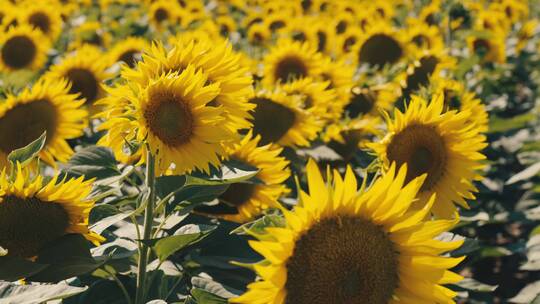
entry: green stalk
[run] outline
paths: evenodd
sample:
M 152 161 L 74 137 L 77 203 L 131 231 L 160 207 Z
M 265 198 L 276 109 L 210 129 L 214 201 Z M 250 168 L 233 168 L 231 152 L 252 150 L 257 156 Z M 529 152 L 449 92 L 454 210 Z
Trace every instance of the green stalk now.
M 148 240 L 151 238 L 154 214 L 155 196 L 155 157 L 147 146 L 147 158 L 145 182 L 149 192 L 148 201 L 145 211 L 144 223 L 143 240 Z M 150 249 L 147 244 L 143 243 L 139 254 L 138 267 L 137 284 L 136 299 L 135 304 L 145 304 L 145 297 L 147 286 L 146 287 L 147 281 L 146 275 L 147 270 L 148 258 L 150 254 Z

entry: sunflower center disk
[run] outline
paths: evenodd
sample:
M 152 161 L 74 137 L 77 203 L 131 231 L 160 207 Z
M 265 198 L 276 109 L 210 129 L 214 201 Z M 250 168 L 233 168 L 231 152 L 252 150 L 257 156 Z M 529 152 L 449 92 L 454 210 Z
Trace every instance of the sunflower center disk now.
M 275 78 L 283 82 L 288 82 L 288 81 L 300 78 L 307 76 L 308 72 L 306 64 L 298 57 L 285 57 L 277 63 L 275 71 Z
M 154 94 L 151 98 L 150 102 L 144 110 L 144 116 L 149 126 L 150 131 L 158 137 L 162 142 L 171 147 L 177 147 L 189 141 L 193 132 L 193 118 L 192 114 L 182 100 L 177 96 L 166 94 Z
M 439 61 L 436 57 L 432 56 L 427 56 L 420 59 L 420 65 L 414 69 L 413 73 L 408 76 L 406 80 L 407 91 L 412 92 L 410 91 L 415 91 L 428 84 L 429 84 L 429 78 L 433 73 Z
M 129 50 L 120 55 L 119 60 L 120 61 L 124 62 L 131 68 L 135 67 L 138 60 L 138 55 L 139 57 L 140 53 L 138 50 Z
M 407 162 L 408 168 L 406 180 L 407 182 L 427 172 L 427 177 L 420 191 L 429 191 L 435 186 L 445 172 L 447 160 L 446 146 L 443 139 L 433 127 L 422 125 L 411 125 L 395 135 L 387 149 L 387 155 L 390 162 L 396 162 L 399 167 Z
M 390 300 L 398 283 L 398 269 L 397 254 L 393 244 L 382 229 L 371 222 L 360 218 L 347 217 L 326 219 L 317 223 L 296 241 L 293 256 L 287 261 L 286 304 L 329 304 L 358 303 L 385 304 Z
M 236 184 L 231 184 L 227 190 L 223 194 L 219 196 L 219 200 L 232 206 L 239 207 L 246 203 L 252 196 L 255 190 L 255 185 L 247 183 L 234 183 Z
M 8 40 L 7 40 L 2 49 L 2 58 L 4 63 L 8 66 L 15 69 L 20 69 L 25 67 L 31 64 L 36 55 L 37 51 L 36 46 L 33 41 L 29 38 L 25 36 L 15 36 Z
M 160 23 L 168 19 L 168 12 L 164 9 L 160 8 L 155 11 L 154 17 L 156 21 Z
M 98 82 L 96 78 L 92 72 L 88 70 L 79 68 L 75 68 L 68 71 L 66 75 L 71 83 L 71 87 L 69 92 L 72 94 L 79 94 L 86 100 L 85 103 L 88 104 L 92 104 L 96 100 L 98 93 L 99 86 Z
M 346 110 L 350 118 L 355 118 L 359 116 L 359 115 L 363 115 L 368 113 L 372 111 L 375 105 L 376 99 L 377 98 L 376 93 L 368 90 L 360 90 L 357 92 L 353 89 L 351 98 L 350 103 L 346 106 L 345 110 Z
M 295 123 L 295 113 L 290 109 L 267 98 L 255 98 L 249 101 L 257 105 L 253 116 L 253 131 L 255 135 L 261 135 L 261 145 L 265 145 L 269 143 L 276 143 L 284 136 Z
M 50 21 L 47 15 L 43 13 L 39 12 L 31 15 L 28 20 L 30 24 L 38 28 L 44 33 L 48 33 L 50 29 Z
M 377 66 L 381 67 L 387 64 L 395 63 L 401 58 L 403 51 L 399 43 L 393 38 L 384 34 L 376 34 L 367 39 L 362 46 L 359 53 L 359 61 L 363 63 L 367 63 L 373 66 Z
M 58 203 L 50 202 L 44 202 L 36 198 L 21 198 L 14 196 L 6 196 L 0 204 L 0 246 L 8 250 L 8 256 L 28 258 L 36 255 L 43 246 L 61 236 L 65 234 L 66 230 L 69 225 L 69 216 L 65 209 Z
M 27 145 L 38 138 L 44 131 L 47 131 L 47 141 L 55 137 L 57 122 L 57 113 L 55 108 L 48 100 L 37 100 L 23 104 L 19 104 L 5 113 L 3 117 L 0 117 L 0 150 L 7 154 L 16 149 L 21 148 Z
M 490 45 L 488 41 L 484 39 L 476 39 L 473 43 L 473 48 L 476 54 L 484 55 L 488 53 L 490 48 Z

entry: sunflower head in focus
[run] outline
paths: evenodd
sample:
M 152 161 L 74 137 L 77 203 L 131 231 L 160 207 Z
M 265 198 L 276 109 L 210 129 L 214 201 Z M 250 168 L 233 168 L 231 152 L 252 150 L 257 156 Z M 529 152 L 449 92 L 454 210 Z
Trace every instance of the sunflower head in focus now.
M 406 57 L 408 54 L 408 46 L 405 41 L 405 36 L 403 32 L 392 27 L 388 21 L 379 21 L 369 25 L 361 39 L 355 46 L 353 54 L 359 64 L 365 64 L 380 69 L 387 65 L 395 64 Z
M 248 285 L 248 291 L 239 297 L 229 300 L 233 303 L 283 303 L 306 304 L 341 303 L 405 303 L 409 304 L 424 303 L 451 303 L 457 293 L 443 286 L 460 281 L 460 276 L 448 270 L 461 262 L 463 258 L 442 257 L 441 254 L 459 247 L 463 241 L 445 242 L 434 239 L 438 235 L 454 226 L 457 221 L 442 220 L 423 222 L 435 198 L 431 198 L 422 210 L 414 211 L 409 209 L 422 185 L 423 177 L 417 178 L 406 183 L 406 167 L 396 170 L 394 165 L 365 192 L 357 192 L 357 182 L 351 167 L 342 178 L 337 171 L 327 174 L 330 180 L 325 182 L 315 162 L 309 161 L 307 168 L 308 193 L 301 191 L 299 203 L 293 211 L 283 210 L 286 221 L 286 226 L 268 228 L 258 241 L 249 241 L 250 246 L 264 257 L 266 261 L 253 266 L 261 280 Z
M 134 142 L 145 143 L 139 148 L 146 152 L 146 145 L 156 157 L 158 174 L 162 174 L 169 170 L 177 175 L 197 169 L 209 172 L 209 165 L 218 165 L 225 152 L 222 143 L 230 141 L 234 138 L 233 134 L 222 125 L 225 119 L 223 108 L 208 105 L 219 93 L 219 84 L 206 85 L 207 77 L 200 70 L 196 71 L 194 66 L 189 65 L 180 73 L 169 73 L 150 79 L 146 85 L 125 86 L 117 90 L 110 90 L 110 98 L 120 100 L 109 104 L 114 108 L 109 110 L 113 114 L 100 126 L 99 130 L 107 130 L 107 134 L 100 143 L 115 149 L 115 154 L 125 154 L 125 150 L 117 145 L 117 141 L 124 143 Z M 145 153 L 141 152 L 141 162 L 145 162 Z
M 141 59 L 142 53 L 150 47 L 150 43 L 143 38 L 137 37 L 129 37 L 115 44 L 108 53 L 110 60 L 111 65 L 117 62 L 122 62 L 126 64 L 132 68 L 136 66 L 137 62 Z
M 408 168 L 406 180 L 409 181 L 427 172 L 427 177 L 419 192 L 419 199 L 414 205 L 415 209 L 423 208 L 433 193 L 437 193 L 437 200 L 432 210 L 435 216 L 442 218 L 448 218 L 454 215 L 456 209 L 454 203 L 468 209 L 468 205 L 465 199 L 475 199 L 473 192 L 478 192 L 473 182 L 482 178 L 479 172 L 485 166 L 482 162 L 486 157 L 480 152 L 487 145 L 485 136 L 480 134 L 479 127 L 469 124 L 470 111 L 444 111 L 444 95 L 435 95 L 429 104 L 418 96 L 413 96 L 405 112 L 394 109 L 394 119 L 387 118 L 387 135 L 379 142 L 368 144 L 376 153 L 386 169 L 395 161 L 399 166 L 407 164 Z
M 88 198 L 91 191 L 93 180 L 84 181 L 83 177 L 76 179 L 65 180 L 56 175 L 47 184 L 41 175 L 31 177 L 29 172 L 18 165 L 16 176 L 12 182 L 4 170 L 0 177 L 0 243 L 2 247 L 8 250 L 8 256 L 12 257 L 29 258 L 35 257 L 45 245 L 66 234 L 73 233 L 81 234 L 96 245 L 103 241 L 102 237 L 88 230 L 88 219 L 90 211 L 95 202 Z
M 204 73 L 208 84 L 213 84 L 219 87 L 218 94 L 208 105 L 222 109 L 227 119 L 222 124 L 234 134 L 239 129 L 252 127 L 249 121 L 251 117 L 250 112 L 256 107 L 247 100 L 254 95 L 252 80 L 247 69 L 240 66 L 241 56 L 232 49 L 232 45 L 225 40 L 217 41 L 201 36 L 197 41 L 181 39 L 173 41 L 173 47 L 169 52 L 161 45 L 154 45 L 143 57 L 143 61 L 138 64 L 137 69 L 124 69 L 122 76 L 129 81 L 136 82 L 143 86 L 147 85 L 149 77 L 159 77 L 160 73 L 176 72 L 181 73 L 187 66 L 192 65 Z
M 22 11 L 21 21 L 39 30 L 53 42 L 57 39 L 62 29 L 62 18 L 57 5 L 55 5 L 51 2 L 47 2 L 31 2 L 33 3 L 26 2 Z
M 0 103 L 0 168 L 7 166 L 7 155 L 11 152 L 27 145 L 36 139 L 45 131 L 47 132 L 45 145 L 39 155 L 41 159 L 55 167 L 55 160 L 66 162 L 74 152 L 66 141 L 81 136 L 87 124 L 87 111 L 82 108 L 83 101 L 77 100 L 75 95 L 69 93 L 69 86 L 66 80 L 62 79 L 57 81 L 41 80 L 34 84 L 32 88 L 27 88 L 17 95 L 8 95 L 4 103 Z
M 97 100 L 104 96 L 104 91 L 101 84 L 110 75 L 105 71 L 108 64 L 107 60 L 103 60 L 104 55 L 96 48 L 92 46 L 86 45 L 80 48 L 76 51 L 67 55 L 64 59 L 57 64 L 51 66 L 49 72 L 44 76 L 52 80 L 66 79 L 70 82 L 70 94 L 79 94 L 79 98 L 85 100 L 85 105 L 91 108 Z
M 278 203 L 277 200 L 289 191 L 283 183 L 289 178 L 291 173 L 288 167 L 289 162 L 283 157 L 279 156 L 282 149 L 271 145 L 259 146 L 260 136 L 253 137 L 249 132 L 240 142 L 227 149 L 228 158 L 233 160 L 242 162 L 259 170 L 256 176 L 260 183 L 239 183 L 231 184 L 227 190 L 217 198 L 220 203 L 217 207 L 211 206 L 201 208 L 199 211 L 231 221 L 242 223 L 252 220 L 268 208 L 276 208 Z
M 316 48 L 307 42 L 302 43 L 293 41 L 286 39 L 280 39 L 277 43 L 269 52 L 264 58 L 264 76 L 263 83 L 270 86 L 279 83 L 284 83 L 306 77 L 314 77 L 319 75 L 322 62 L 322 55 L 318 53 Z
M 49 48 L 50 44 L 47 38 L 38 30 L 33 28 L 30 25 L 22 24 L 21 25 L 10 27 L 7 32 L 0 34 L 0 72 L 11 72 L 17 70 L 26 69 L 37 70 L 43 67 L 46 59 L 46 54 Z
M 284 146 L 308 146 L 310 141 L 315 139 L 322 126 L 322 121 L 317 117 L 304 109 L 304 100 L 298 96 L 286 94 L 283 90 L 278 89 L 270 91 L 264 89 L 256 93 L 255 97 L 251 98 L 250 102 L 256 105 L 253 115 L 253 134 L 261 136 L 260 145 L 266 145 L 272 143 L 278 144 Z

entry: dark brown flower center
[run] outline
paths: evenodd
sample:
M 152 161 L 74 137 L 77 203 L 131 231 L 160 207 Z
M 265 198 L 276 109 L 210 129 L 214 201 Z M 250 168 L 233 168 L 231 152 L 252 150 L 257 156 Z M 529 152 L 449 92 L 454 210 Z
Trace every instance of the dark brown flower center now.
M 485 39 L 484 39 L 479 38 L 474 40 L 473 45 L 474 52 L 477 54 L 484 55 L 489 52 L 490 48 L 490 42 Z
M 162 92 L 154 92 L 149 97 L 149 103 L 144 110 L 144 117 L 146 120 L 150 131 L 164 143 L 171 147 L 176 147 L 185 144 L 191 139 L 194 129 L 194 125 L 193 116 L 190 110 L 180 96 L 176 96 L 173 92 Z
M 286 304 L 332 304 L 355 303 L 385 304 L 390 301 L 398 283 L 398 266 L 397 253 L 394 245 L 382 228 L 367 220 L 351 217 L 337 217 L 322 220 L 315 224 L 296 241 L 294 252 L 287 262 Z
M 136 66 L 137 61 L 141 60 L 140 59 L 141 52 L 138 50 L 128 50 L 119 56 L 119 61 L 125 62 L 128 66 L 132 68 Z
M 97 99 L 99 88 L 99 84 L 94 74 L 90 71 L 86 69 L 82 68 L 71 68 L 66 74 L 66 76 L 71 83 L 70 94 L 80 94 L 80 97 L 85 98 L 85 104 L 91 104 Z
M 162 8 L 158 8 L 155 12 L 154 15 L 154 19 L 159 23 L 163 22 L 163 21 L 167 20 L 169 15 L 166 9 Z
M 421 47 L 425 46 L 429 48 L 430 47 L 430 43 L 429 38 L 424 35 L 420 34 L 414 36 L 411 40 L 416 46 Z
M 289 56 L 291 57 L 286 57 L 280 60 L 277 64 L 275 70 L 275 79 L 276 79 L 282 82 L 287 82 L 296 79 L 304 77 L 308 75 L 308 69 L 306 65 L 301 58 L 294 56 Z
M 50 29 L 50 22 L 51 24 L 49 17 L 44 13 L 40 12 L 36 12 L 30 16 L 28 20 L 31 25 L 38 28 L 44 33 L 49 33 Z
M 446 146 L 444 140 L 434 127 L 423 125 L 410 125 L 393 137 L 387 149 L 387 156 L 390 162 L 396 162 L 398 167 L 406 163 L 408 167 L 406 180 L 407 182 L 427 172 L 427 178 L 420 191 L 429 191 L 434 187 L 446 171 L 447 157 Z
M 355 118 L 360 115 L 364 115 L 370 113 L 374 108 L 377 98 L 377 93 L 366 88 L 362 89 L 358 88 L 354 88 L 351 92 L 351 96 L 350 103 L 345 107 L 346 112 L 350 118 Z
M 26 103 L 17 105 L 13 108 L 7 111 L 0 119 L 0 149 L 3 153 L 7 154 L 16 149 L 22 148 L 38 138 L 44 131 L 47 131 L 47 142 L 55 136 L 57 125 L 58 114 L 54 105 L 49 100 L 36 100 Z
M 37 198 L 21 198 L 11 195 L 3 197 L 3 202 L 0 202 L 0 246 L 8 250 L 8 256 L 16 257 L 29 258 L 35 256 L 44 245 L 64 235 L 69 225 L 69 216 L 67 212 L 60 204 L 52 202 L 44 202 Z
M 318 45 L 318 50 L 319 52 L 323 52 L 326 48 L 327 40 L 327 35 L 326 33 L 322 31 L 318 31 L 317 33 Z
M 408 91 L 416 91 L 421 87 L 429 85 L 429 79 L 435 70 L 436 67 L 439 62 L 438 58 L 434 56 L 427 56 L 420 59 L 420 63 L 419 66 L 415 67 L 412 73 L 407 76 L 406 83 L 406 87 Z
M 236 183 L 230 185 L 228 189 L 222 194 L 217 198 L 222 202 L 234 207 L 239 207 L 245 204 L 252 196 L 255 190 L 255 184 L 247 183 Z
M 387 64 L 391 64 L 397 62 L 403 54 L 403 50 L 398 41 L 392 37 L 385 34 L 375 34 L 366 40 L 361 47 L 359 53 L 359 61 L 362 63 L 366 63 L 371 65 L 381 67 Z
M 15 69 L 21 69 L 26 67 L 30 65 L 34 60 L 37 54 L 37 48 L 33 41 L 29 37 L 20 35 L 22 36 L 15 36 L 7 40 L 2 48 L 2 59 L 5 64 L 9 67 Z
M 253 131 L 255 135 L 261 135 L 260 145 L 265 145 L 269 143 L 276 143 L 283 137 L 294 124 L 296 119 L 294 111 L 287 107 L 273 101 L 267 98 L 254 98 L 250 101 L 256 105 L 256 108 L 253 114 Z

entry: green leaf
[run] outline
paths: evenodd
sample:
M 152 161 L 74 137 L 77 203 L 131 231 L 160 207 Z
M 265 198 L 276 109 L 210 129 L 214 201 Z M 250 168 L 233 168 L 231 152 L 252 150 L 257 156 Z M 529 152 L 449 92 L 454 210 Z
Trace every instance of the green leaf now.
M 23 167 L 29 164 L 38 154 L 43 148 L 45 144 L 46 140 L 46 131 L 44 131 L 40 137 L 29 144 L 25 147 L 14 150 L 8 155 L 7 159 L 12 165 L 16 165 L 17 162 L 20 163 Z
M 192 288 L 191 293 L 194 298 L 197 302 L 199 304 L 224 304 L 228 303 L 227 299 L 222 298 L 209 292 L 199 288 Z
M 45 269 L 49 265 L 45 264 L 35 263 L 31 261 L 23 259 L 4 256 L 0 258 L 0 281 L 16 281 L 33 275 Z
M 158 239 L 154 239 L 145 241 L 144 242 L 153 247 L 156 254 L 160 261 L 164 261 L 170 256 L 176 252 L 188 246 L 198 242 L 203 239 L 213 231 L 217 227 L 213 226 L 204 226 L 200 225 L 199 228 L 199 232 L 174 235 Z M 183 229 L 181 228 L 179 231 Z
M 45 303 L 49 301 L 63 299 L 79 294 L 87 290 L 87 287 L 76 287 L 65 284 L 49 285 L 51 284 L 43 285 L 22 285 L 4 282 L 0 282 L 0 297 L 2 303 L 15 303 L 22 304 Z
M 87 178 L 96 178 L 100 179 L 120 174 L 116 168 L 117 162 L 111 150 L 107 148 L 98 146 L 88 146 L 74 154 L 67 164 L 66 173 L 78 176 L 84 175 Z
M 526 113 L 521 115 L 520 115 L 507 119 L 500 118 L 496 116 L 491 116 L 490 119 L 489 133 L 503 132 L 524 127 L 536 118 L 534 113 Z
M 285 219 L 279 215 L 272 214 L 270 215 L 266 215 L 252 222 L 244 224 L 233 230 L 231 233 L 240 234 L 238 235 L 253 234 L 262 235 L 266 234 L 265 229 L 269 227 L 284 227 L 286 224 Z
M 49 244 L 39 252 L 36 262 L 50 265 L 48 267 L 27 279 L 30 281 L 41 282 L 57 282 L 69 278 L 91 272 L 103 265 L 107 261 L 98 261 L 93 258 L 90 253 L 88 241 L 82 235 L 76 234 L 68 234 Z

